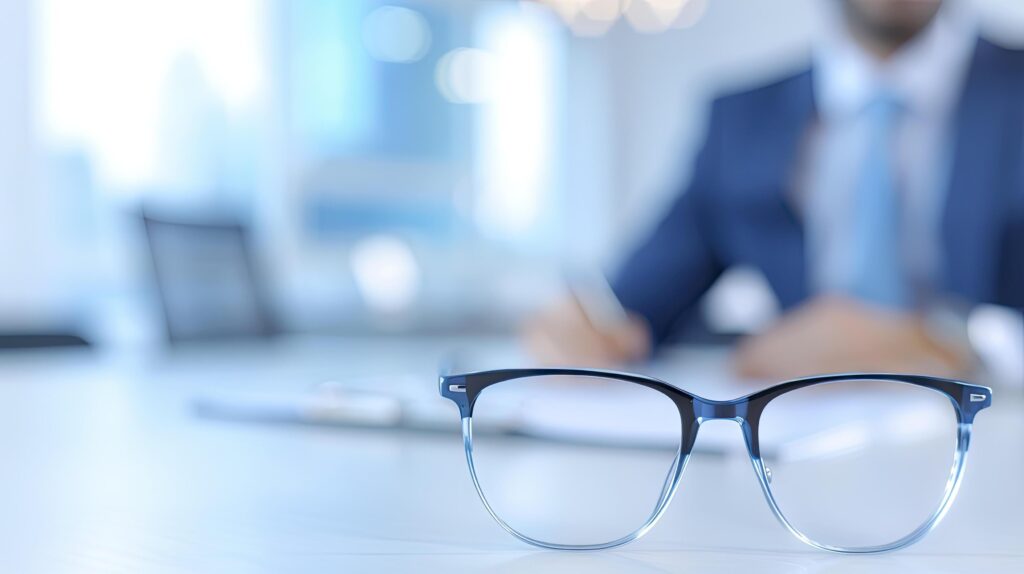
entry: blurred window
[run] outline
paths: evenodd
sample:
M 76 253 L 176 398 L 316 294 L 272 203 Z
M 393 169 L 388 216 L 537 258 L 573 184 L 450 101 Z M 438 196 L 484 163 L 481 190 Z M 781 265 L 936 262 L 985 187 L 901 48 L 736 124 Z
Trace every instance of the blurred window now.
M 52 150 L 80 149 L 92 159 L 94 172 L 105 189 L 136 189 L 184 182 L 223 186 L 245 168 L 237 166 L 252 149 L 250 128 L 266 93 L 268 49 L 265 0 L 180 0 L 173 2 L 138 2 L 131 0 L 40 0 L 36 16 L 39 108 L 39 124 Z

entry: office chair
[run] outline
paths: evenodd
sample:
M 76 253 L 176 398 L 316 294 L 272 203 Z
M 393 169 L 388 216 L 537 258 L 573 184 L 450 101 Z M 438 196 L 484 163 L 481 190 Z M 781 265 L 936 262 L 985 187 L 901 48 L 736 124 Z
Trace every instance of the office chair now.
M 252 251 L 248 227 L 232 221 L 171 220 L 153 216 L 143 210 L 142 217 L 145 227 L 152 267 L 165 321 L 167 338 L 171 344 L 197 340 L 263 338 L 275 335 L 278 331 Z

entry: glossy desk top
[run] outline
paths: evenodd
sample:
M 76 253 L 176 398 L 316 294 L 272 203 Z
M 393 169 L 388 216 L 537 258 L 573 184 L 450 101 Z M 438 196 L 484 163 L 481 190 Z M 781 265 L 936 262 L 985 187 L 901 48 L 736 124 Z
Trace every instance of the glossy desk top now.
M 536 550 L 513 539 L 492 522 L 476 496 L 466 470 L 454 405 L 451 434 L 215 421 L 196 417 L 189 406 L 196 393 L 215 388 L 304 389 L 320 381 L 356 376 L 422 373 L 424 385 L 434 389 L 437 357 L 454 346 L 502 346 L 502 341 L 387 339 L 319 339 L 233 347 L 212 347 L 129 361 L 78 352 L 38 352 L 0 355 L 0 447 L 5 465 L 0 478 L 0 566 L 3 572 L 214 572 L 221 574 L 237 572 L 578 572 L 1024 572 L 1024 400 L 998 392 L 995 406 L 978 417 L 964 488 L 946 520 L 923 542 L 899 553 L 864 557 L 832 555 L 806 547 L 791 537 L 772 517 L 745 455 L 694 454 L 682 485 L 664 520 L 642 540 L 611 552 L 569 553 Z M 712 354 L 688 350 L 678 354 L 680 376 L 686 375 L 686 364 L 719 360 Z

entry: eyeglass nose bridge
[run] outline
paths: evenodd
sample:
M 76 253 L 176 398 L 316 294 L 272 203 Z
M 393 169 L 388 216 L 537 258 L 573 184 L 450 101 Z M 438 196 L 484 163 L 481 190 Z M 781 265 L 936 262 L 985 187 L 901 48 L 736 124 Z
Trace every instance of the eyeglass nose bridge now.
M 741 423 L 747 420 L 749 409 L 749 404 L 747 400 L 724 401 L 716 401 L 698 398 L 694 397 L 693 402 L 694 416 L 699 424 L 711 420 L 733 420 Z
M 727 401 L 719 401 L 693 397 L 692 402 L 694 417 L 689 435 L 685 445 L 691 451 L 701 424 L 714 420 L 727 420 L 735 422 L 739 425 L 748 453 L 752 459 L 760 459 L 756 428 L 759 415 L 759 409 L 753 407 L 750 401 L 746 398 Z

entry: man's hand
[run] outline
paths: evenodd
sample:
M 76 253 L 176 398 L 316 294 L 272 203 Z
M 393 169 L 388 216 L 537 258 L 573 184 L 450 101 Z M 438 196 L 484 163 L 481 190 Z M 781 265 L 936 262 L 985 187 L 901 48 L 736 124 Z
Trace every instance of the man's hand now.
M 613 328 L 600 329 L 591 322 L 575 298 L 568 297 L 557 305 L 527 321 L 522 332 L 524 343 L 532 357 L 546 365 L 577 365 L 591 367 L 610 367 L 643 359 L 650 353 L 652 344 L 646 322 L 632 314 L 628 321 Z
M 776 325 L 765 332 L 741 342 L 735 354 L 735 366 L 739 374 L 747 377 L 780 380 L 825 373 L 862 372 L 884 372 L 927 374 L 936 376 L 961 377 L 972 367 L 972 355 L 968 349 L 954 348 L 931 337 L 921 319 L 913 315 L 883 309 L 841 297 L 829 296 L 813 300 L 782 318 Z

